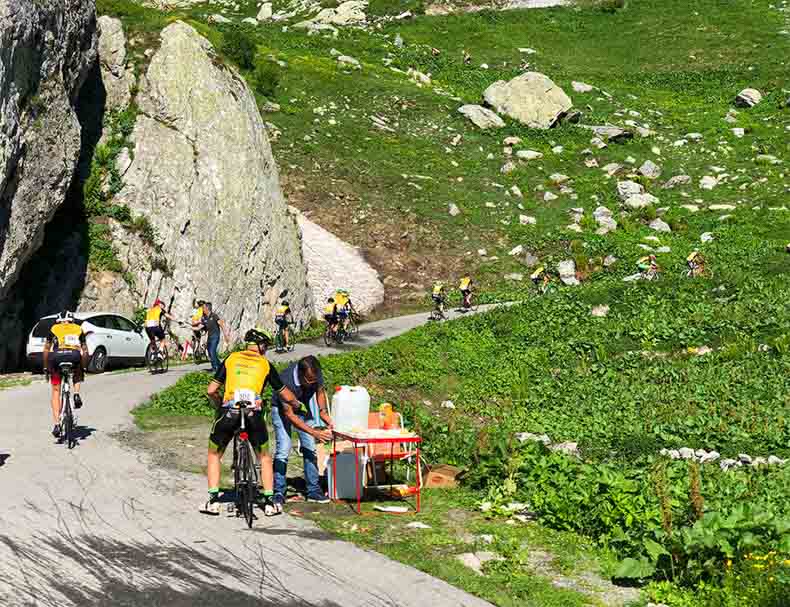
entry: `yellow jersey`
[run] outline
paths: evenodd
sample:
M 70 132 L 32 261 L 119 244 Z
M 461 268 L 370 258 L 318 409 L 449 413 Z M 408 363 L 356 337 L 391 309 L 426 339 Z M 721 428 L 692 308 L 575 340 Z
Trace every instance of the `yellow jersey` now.
M 471 282 L 471 278 L 469 277 L 465 277 L 461 279 L 459 286 L 459 290 L 467 290 L 470 288 Z
M 73 323 L 57 323 L 52 326 L 50 340 L 53 344 L 55 350 L 81 350 L 81 345 L 85 343 L 85 336 L 80 326 Z
M 289 306 L 280 305 L 276 310 L 275 313 L 275 317 L 278 318 L 283 318 L 288 314 L 290 313 L 290 309 Z
M 441 295 L 444 289 L 444 285 L 434 285 L 433 290 L 433 295 Z
M 146 327 L 160 327 L 161 318 L 163 311 L 161 307 L 155 305 L 155 307 L 148 309 L 146 313 L 145 324 Z
M 235 400 L 245 400 L 254 404 L 259 400 L 270 374 L 271 366 L 265 357 L 256 352 L 246 350 L 232 353 L 224 362 L 225 372 L 225 381 L 224 402 Z
M 328 303 L 328 304 L 324 306 L 324 315 L 329 315 L 329 316 L 337 314 L 336 313 L 336 304 L 334 303 Z
M 349 299 L 347 295 L 343 293 L 337 292 L 333 295 L 334 302 L 339 306 L 344 306 L 348 303 Z
M 192 317 L 191 315 L 191 320 L 193 323 L 197 323 L 202 319 L 203 315 L 203 308 L 201 307 L 197 307 L 193 312 Z

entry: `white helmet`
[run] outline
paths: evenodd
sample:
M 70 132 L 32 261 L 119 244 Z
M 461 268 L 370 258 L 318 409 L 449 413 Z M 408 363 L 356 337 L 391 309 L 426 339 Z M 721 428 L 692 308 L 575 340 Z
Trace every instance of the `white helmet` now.
M 59 314 L 56 319 L 56 323 L 72 323 L 74 319 L 72 312 L 65 310 Z

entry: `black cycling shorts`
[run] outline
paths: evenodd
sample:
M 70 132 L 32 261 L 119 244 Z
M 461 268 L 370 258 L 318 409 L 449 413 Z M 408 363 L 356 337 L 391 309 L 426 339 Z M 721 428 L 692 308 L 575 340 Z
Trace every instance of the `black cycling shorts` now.
M 333 324 L 337 323 L 338 319 L 336 315 L 330 315 L 326 314 L 324 315 L 324 319 L 328 324 Z
M 163 328 L 161 326 L 157 327 L 146 327 L 146 332 L 150 340 L 156 339 L 161 340 L 165 339 L 165 333 Z
M 219 408 L 215 414 L 215 418 L 209 438 L 209 451 L 223 453 L 241 424 L 240 409 L 226 408 Z M 262 411 L 247 411 L 245 424 L 249 437 L 250 442 L 257 453 L 268 443 L 268 432 Z
M 51 378 L 52 385 L 59 385 L 61 377 L 59 366 L 62 363 L 72 363 L 72 381 L 79 384 L 84 378 L 84 374 L 82 368 L 82 356 L 81 351 L 75 350 L 64 350 L 51 351 L 48 355 L 48 368 Z
M 432 298 L 435 304 L 440 304 L 444 302 L 444 297 L 440 295 L 432 295 Z
M 277 318 L 276 317 L 275 322 L 277 326 L 283 329 L 287 329 L 287 328 L 289 324 L 288 320 L 284 318 Z

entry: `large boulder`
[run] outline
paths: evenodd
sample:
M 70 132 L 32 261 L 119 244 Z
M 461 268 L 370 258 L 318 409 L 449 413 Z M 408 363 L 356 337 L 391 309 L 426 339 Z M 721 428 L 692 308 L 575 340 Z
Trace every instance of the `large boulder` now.
M 323 8 L 317 15 L 310 19 L 296 24 L 295 27 L 308 28 L 312 25 L 322 25 L 343 26 L 366 23 L 366 11 L 368 4 L 367 0 L 349 0 L 333 8 Z
M 308 282 L 313 296 L 316 315 L 321 316 L 324 303 L 336 288 L 346 288 L 350 293 L 353 304 L 359 312 L 366 313 L 382 303 L 384 299 L 384 287 L 376 270 L 368 264 L 358 250 L 308 219 L 296 209 L 291 210 L 296 217 L 302 234 L 302 249 L 307 269 Z
M 484 100 L 499 113 L 507 115 L 532 128 L 547 129 L 555 125 L 572 108 L 572 100 L 549 77 L 537 72 L 527 72 L 507 82 L 498 81 L 489 86 L 484 93 Z
M 24 309 L 23 292 L 15 286 L 23 267 L 42 244 L 46 225 L 63 203 L 74 176 L 81 147 L 81 128 L 77 118 L 76 103 L 83 84 L 96 59 L 96 32 L 95 9 L 93 0 L 0 0 L 0 320 L 0 369 L 17 366 L 28 327 L 23 322 Z
M 139 292 L 149 301 L 157 296 L 170 303 L 173 315 L 186 319 L 194 296 L 212 301 L 235 332 L 257 324 L 272 326 L 272 313 L 281 292 L 286 290 L 298 324 L 310 320 L 313 309 L 296 221 L 288 212 L 280 187 L 278 172 L 255 98 L 237 72 L 220 61 L 210 43 L 189 25 L 176 21 L 161 32 L 161 44 L 143 77 L 137 102 L 141 111 L 132 134 L 133 158 L 116 201 L 128 205 L 133 214 L 145 216 L 153 228 L 153 245 L 161 262 L 132 258 L 124 260 Z
M 106 16 L 102 16 L 97 20 L 99 33 L 98 46 L 102 82 L 106 93 L 106 109 L 113 110 L 122 110 L 128 105 L 131 98 L 131 89 L 134 84 L 134 76 L 132 71 L 126 69 L 126 40 L 122 24 L 119 19 Z

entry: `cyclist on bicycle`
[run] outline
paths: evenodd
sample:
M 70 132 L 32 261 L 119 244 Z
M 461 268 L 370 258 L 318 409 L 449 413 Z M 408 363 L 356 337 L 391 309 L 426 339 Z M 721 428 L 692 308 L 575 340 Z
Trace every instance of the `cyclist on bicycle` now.
M 637 263 L 637 267 L 642 274 L 643 278 L 650 280 L 654 279 L 658 274 L 660 270 L 656 260 L 656 256 L 652 254 L 648 256 L 640 258 Z
M 436 312 L 438 312 L 442 317 L 444 314 L 444 308 L 446 301 L 446 291 L 444 283 L 440 282 L 436 282 L 433 287 L 432 295 L 432 299 L 434 303 L 434 307 Z
M 705 271 L 705 260 L 701 253 L 694 251 L 686 258 L 687 266 L 689 270 L 688 275 L 691 277 L 697 277 L 703 275 Z
M 530 278 L 533 283 L 538 289 L 541 294 L 545 294 L 549 290 L 551 281 L 551 276 L 544 266 L 540 266 L 531 274 Z
M 285 350 L 287 351 L 289 346 L 289 325 L 294 323 L 291 310 L 288 301 L 283 301 L 280 306 L 277 307 L 275 311 L 275 323 L 280 330 L 282 330 Z
M 163 319 L 172 320 L 176 319 L 166 311 L 164 302 L 157 298 L 152 307 L 147 310 L 145 321 L 145 328 L 152 347 L 157 347 L 157 353 L 161 353 L 164 349 L 166 336 L 163 324 Z
M 60 393 L 61 373 L 59 367 L 61 363 L 71 363 L 73 367 L 73 389 L 74 409 L 80 409 L 83 404 L 79 393 L 81 382 L 84 378 L 84 369 L 87 365 L 88 353 L 86 342 L 86 337 L 80 325 L 76 324 L 72 313 L 66 310 L 58 315 L 46 339 L 43 354 L 43 367 L 51 383 L 51 406 L 54 425 L 52 433 L 55 438 L 60 437 L 60 416 L 61 410 Z
M 273 475 L 272 458 L 265 447 L 268 441 L 268 432 L 262 410 L 262 395 L 267 384 L 286 406 L 299 412 L 301 406 L 292 391 L 284 385 L 276 370 L 264 356 L 272 341 L 271 336 L 262 331 L 251 329 L 245 334 L 246 349 L 229 355 L 214 376 L 207 389 L 207 394 L 217 407 L 209 439 L 207 461 L 207 475 L 209 499 L 199 511 L 216 516 L 220 513 L 219 491 L 221 476 L 221 457 L 240 425 L 240 410 L 235 406 L 238 401 L 250 402 L 255 409 L 246 412 L 246 425 L 251 445 L 258 455 L 261 470 L 262 494 L 259 500 L 266 516 L 272 516 L 281 512 L 272 502 L 273 490 Z M 322 441 L 331 440 L 331 431 L 315 430 L 314 437 Z M 224 392 L 219 391 L 224 384 Z
M 462 307 L 466 309 L 471 308 L 472 284 L 472 278 L 469 276 L 465 276 L 461 278 L 459 285 L 459 289 L 462 295 Z
M 203 320 L 203 306 L 205 302 L 202 300 L 193 300 L 193 309 L 190 321 L 193 333 L 193 342 L 196 344 L 200 342 L 203 333 L 205 333 L 205 326 Z
M 338 306 L 333 297 L 329 297 L 323 311 L 324 319 L 329 326 L 332 333 L 336 333 L 338 326 Z
M 337 289 L 333 296 L 334 301 L 337 306 L 337 315 L 339 320 L 343 322 L 343 328 L 345 332 L 348 332 L 348 328 L 350 315 L 352 309 L 349 292 L 344 289 Z

